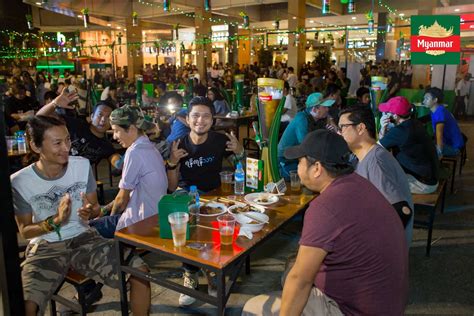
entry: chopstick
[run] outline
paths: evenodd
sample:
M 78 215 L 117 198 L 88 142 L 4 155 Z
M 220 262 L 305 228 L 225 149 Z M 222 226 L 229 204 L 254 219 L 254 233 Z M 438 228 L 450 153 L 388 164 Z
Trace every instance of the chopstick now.
M 217 228 L 207 226 L 198 224 L 194 224 L 196 225 L 190 225 L 190 227 L 198 227 L 212 230 L 219 231 L 219 229 Z
M 246 213 L 247 212 L 241 211 L 237 211 L 238 213 L 243 215 L 251 219 L 260 223 L 264 223 L 267 224 L 270 222 L 263 220 L 262 220 Z

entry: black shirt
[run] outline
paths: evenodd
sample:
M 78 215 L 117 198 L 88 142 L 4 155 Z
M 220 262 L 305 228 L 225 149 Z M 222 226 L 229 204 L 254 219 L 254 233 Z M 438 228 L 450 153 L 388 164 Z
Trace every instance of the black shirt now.
M 222 169 L 222 164 L 223 158 L 232 154 L 232 152 L 226 150 L 226 142 L 230 140 L 225 135 L 210 131 L 207 139 L 203 144 L 197 145 L 193 144 L 190 138 L 189 134 L 182 138 L 179 147 L 187 151 L 188 155 L 180 160 L 180 172 L 181 178 L 179 184 L 181 186 L 187 188 L 191 185 L 196 185 L 198 190 L 207 192 L 220 187 L 220 172 Z
M 90 127 L 88 123 L 81 119 L 68 116 L 63 116 L 64 119 L 71 138 L 71 156 L 81 156 L 88 159 L 92 163 L 97 163 L 102 159 L 107 158 L 114 154 L 115 150 L 111 142 L 104 138 L 100 138 L 96 136 L 90 131 Z
M 415 119 L 411 119 L 401 123 L 388 131 L 387 134 L 379 141 L 386 149 L 393 149 L 393 154 L 406 173 L 413 175 L 417 180 L 428 185 L 433 185 L 437 183 L 438 177 L 438 171 L 439 163 L 435 146 L 421 122 Z
M 22 99 L 18 99 L 12 95 L 11 97 L 5 100 L 5 118 L 7 122 L 8 127 L 12 127 L 17 124 L 20 126 L 20 129 L 24 129 L 26 125 L 27 121 L 16 121 L 11 115 L 20 112 L 18 111 L 27 112 L 33 110 L 38 110 L 38 104 L 33 98 L 26 96 Z

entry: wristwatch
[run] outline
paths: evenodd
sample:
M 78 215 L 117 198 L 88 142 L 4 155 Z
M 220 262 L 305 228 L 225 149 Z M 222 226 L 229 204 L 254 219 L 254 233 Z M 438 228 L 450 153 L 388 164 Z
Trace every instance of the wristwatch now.
M 166 166 L 168 170 L 173 170 L 177 168 L 178 164 L 176 162 L 176 164 L 171 162 L 168 160 L 166 160 Z

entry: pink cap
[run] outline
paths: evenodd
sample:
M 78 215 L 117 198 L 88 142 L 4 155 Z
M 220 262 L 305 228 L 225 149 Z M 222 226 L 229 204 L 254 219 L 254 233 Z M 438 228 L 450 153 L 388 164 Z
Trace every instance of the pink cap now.
M 406 116 L 410 114 L 412 107 L 410 103 L 406 98 L 401 96 L 397 96 L 390 99 L 386 102 L 379 105 L 379 111 L 382 112 L 387 112 L 402 116 Z

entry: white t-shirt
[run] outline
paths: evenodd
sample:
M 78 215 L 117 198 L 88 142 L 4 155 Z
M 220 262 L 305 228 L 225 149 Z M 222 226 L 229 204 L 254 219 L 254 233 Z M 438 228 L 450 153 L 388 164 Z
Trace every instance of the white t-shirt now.
M 32 214 L 32 219 L 33 223 L 37 223 L 53 215 L 57 215 L 60 199 L 68 192 L 72 200 L 70 218 L 61 224 L 60 235 L 61 233 L 61 240 L 66 240 L 77 236 L 89 229 L 89 225 L 78 216 L 77 211 L 83 203 L 80 192 L 89 193 L 96 191 L 96 184 L 92 172 L 89 161 L 83 157 L 70 156 L 68 164 L 62 175 L 54 179 L 48 179 L 39 174 L 36 170 L 35 164 L 32 164 L 11 175 L 11 179 L 14 210 L 16 215 L 21 215 Z M 32 239 L 31 242 L 35 243 L 43 239 L 49 242 L 55 242 L 60 240 L 58 234 L 54 231 Z
M 460 90 L 460 94 L 459 95 L 464 97 L 469 95 L 469 91 L 470 87 L 469 81 L 466 82 L 466 81 L 462 79 L 462 80 L 459 81 L 456 87 L 456 91 Z
M 296 88 L 297 82 L 298 82 L 298 78 L 297 78 L 296 74 L 292 73 L 288 75 L 287 80 L 288 83 L 291 88 Z
M 295 116 L 297 112 L 297 105 L 296 100 L 292 95 L 288 94 L 286 97 L 284 107 L 284 108 L 288 110 L 283 114 L 281 118 L 281 122 L 290 122 Z

